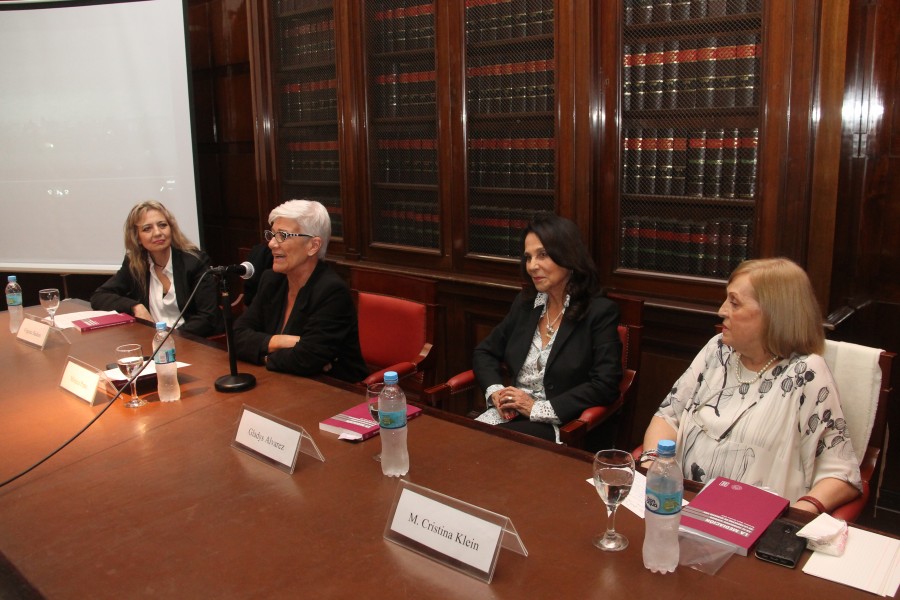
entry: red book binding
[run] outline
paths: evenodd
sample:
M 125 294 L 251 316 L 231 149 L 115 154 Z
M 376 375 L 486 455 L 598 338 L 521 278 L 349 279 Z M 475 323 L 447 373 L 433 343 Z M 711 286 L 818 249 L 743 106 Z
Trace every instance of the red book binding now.
M 367 402 L 363 402 L 319 423 L 319 429 L 340 435 L 341 434 L 359 435 L 361 441 L 370 438 L 379 433 L 379 424 L 373 420 L 369 412 Z M 423 409 L 407 404 L 407 422 L 421 414 Z
M 136 319 L 131 315 L 123 313 L 107 315 L 76 320 L 72 323 L 82 332 L 113 326 L 131 323 Z
M 767 528 L 787 507 L 789 503 L 787 499 L 757 487 L 718 476 L 710 482 L 682 509 L 680 525 L 680 530 L 685 533 L 698 535 L 733 547 L 735 553 L 746 556 L 749 550 Z

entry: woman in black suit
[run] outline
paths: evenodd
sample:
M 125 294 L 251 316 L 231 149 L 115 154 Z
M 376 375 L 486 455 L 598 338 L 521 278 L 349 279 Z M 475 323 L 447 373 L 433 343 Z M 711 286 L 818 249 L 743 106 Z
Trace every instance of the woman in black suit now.
M 535 216 L 523 233 L 522 273 L 526 283 L 504 319 L 474 351 L 473 371 L 488 400 L 488 409 L 477 420 L 558 442 L 560 426 L 579 416 L 587 407 L 611 404 L 618 396 L 618 386 L 622 375 L 620 342 L 617 331 L 619 313 L 617 305 L 603 296 L 595 266 L 573 221 L 543 211 Z M 504 364 L 512 378 L 512 385 L 504 385 Z
M 265 363 L 267 369 L 308 376 L 324 373 L 344 381 L 359 382 L 368 375 L 360 347 L 355 306 L 347 283 L 323 261 L 331 233 L 330 218 L 325 207 L 316 201 L 291 200 L 273 209 L 269 216 L 271 230 L 264 233 L 272 253 L 272 269 L 263 273 L 253 302 L 234 324 L 235 345 L 238 358 L 257 364 Z
M 153 322 L 166 322 L 170 327 L 184 308 L 192 292 L 210 266 L 209 257 L 188 239 L 181 231 L 174 216 L 160 202 L 146 201 L 134 206 L 127 217 L 124 228 L 126 255 L 119 271 L 92 294 L 91 305 L 96 310 L 113 310 Z M 218 301 L 215 278 L 211 275 L 204 278 L 178 326 L 180 330 L 204 337 L 220 333 L 225 329 Z

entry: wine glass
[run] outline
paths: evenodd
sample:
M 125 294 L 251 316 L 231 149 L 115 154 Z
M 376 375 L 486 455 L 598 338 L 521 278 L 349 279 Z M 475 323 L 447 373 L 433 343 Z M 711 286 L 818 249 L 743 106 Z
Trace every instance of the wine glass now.
M 49 314 L 51 327 L 55 327 L 55 315 L 60 303 L 60 293 L 58 289 L 54 288 L 48 288 L 39 290 L 39 297 L 41 305 L 47 312 Z
M 379 421 L 379 413 L 378 402 L 380 394 L 384 386 L 383 382 L 368 384 L 367 387 L 366 394 L 369 412 L 373 419 L 377 424 Z M 379 452 L 372 456 L 375 461 L 380 462 L 381 457 Z
M 606 551 L 619 551 L 625 549 L 628 545 L 628 539 L 620 533 L 615 532 L 615 516 L 617 507 L 627 496 L 633 483 L 635 468 L 634 460 L 630 452 L 612 449 L 598 451 L 595 455 L 593 463 L 593 475 L 595 487 L 608 509 L 607 529 L 605 533 L 595 536 L 593 544 L 600 549 Z
M 132 396 L 130 401 L 124 404 L 125 407 L 131 408 L 135 408 L 143 406 L 148 403 L 144 399 L 139 397 L 136 391 L 136 381 L 132 378 L 143 362 L 143 354 L 141 344 L 127 344 L 116 347 L 118 369 L 131 380 L 131 388 Z

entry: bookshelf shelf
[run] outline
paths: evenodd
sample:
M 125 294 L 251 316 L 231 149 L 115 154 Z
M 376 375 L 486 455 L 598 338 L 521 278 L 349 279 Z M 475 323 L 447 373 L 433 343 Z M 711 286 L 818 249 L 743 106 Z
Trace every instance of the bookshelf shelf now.
M 620 222 L 617 269 L 677 274 L 719 279 L 739 262 L 753 255 L 755 226 L 758 206 L 758 175 L 762 82 L 762 7 L 758 1 L 703 0 L 671 3 L 624 2 L 621 44 L 618 49 L 622 76 L 618 218 Z

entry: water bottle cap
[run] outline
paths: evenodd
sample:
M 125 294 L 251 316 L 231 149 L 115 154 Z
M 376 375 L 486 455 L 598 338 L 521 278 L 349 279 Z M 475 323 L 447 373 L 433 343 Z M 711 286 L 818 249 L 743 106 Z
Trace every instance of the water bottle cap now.
M 384 384 L 396 384 L 398 381 L 398 376 L 397 372 L 393 371 L 387 371 L 384 375 Z
M 9 275 L 8 278 L 8 282 L 11 283 L 17 282 L 17 276 L 15 275 Z
M 674 456 L 675 452 L 676 445 L 675 441 L 671 440 L 659 440 L 657 449 L 660 456 Z
M 167 326 L 165 322 L 157 322 L 156 325 L 156 330 L 158 331 L 162 330 L 163 331 L 167 329 Z

